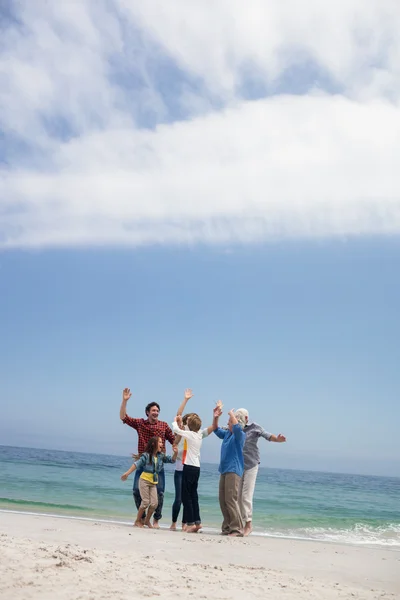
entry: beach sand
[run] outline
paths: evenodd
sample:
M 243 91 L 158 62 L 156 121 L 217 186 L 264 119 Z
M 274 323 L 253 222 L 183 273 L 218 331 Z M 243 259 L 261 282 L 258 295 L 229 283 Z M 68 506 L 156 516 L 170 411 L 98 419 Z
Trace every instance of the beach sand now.
M 156 598 L 183 598 L 234 599 L 271 598 L 304 600 L 321 599 L 400 599 L 400 554 L 398 550 L 330 544 L 326 543 L 256 537 L 234 539 L 210 534 L 190 534 L 174 533 L 167 530 L 140 530 L 127 525 L 74 520 L 24 514 L 0 513 L 0 598 L 7 600 L 54 599 L 85 600 Z

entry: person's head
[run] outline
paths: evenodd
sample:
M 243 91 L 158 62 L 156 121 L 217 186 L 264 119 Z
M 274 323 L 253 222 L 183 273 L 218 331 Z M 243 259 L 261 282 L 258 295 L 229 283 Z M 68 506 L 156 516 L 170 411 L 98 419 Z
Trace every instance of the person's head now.
M 197 414 L 190 414 L 187 420 L 187 425 L 189 430 L 194 432 L 198 432 L 201 428 L 202 422 L 200 418 Z
M 146 406 L 145 411 L 146 414 L 151 424 L 157 422 L 160 410 L 160 405 L 156 402 L 151 402 Z
M 160 447 L 160 442 L 161 444 L 161 450 L 162 448 L 162 440 L 159 436 L 155 436 L 151 438 L 150 438 L 146 446 L 145 451 L 149 456 L 149 462 L 150 464 L 153 456 L 154 456 L 159 452 L 161 452 Z
M 182 418 L 182 424 L 185 426 L 187 426 L 188 419 L 193 416 L 198 416 L 197 413 L 186 413 Z
M 240 408 L 235 412 L 235 416 L 241 426 L 244 427 L 248 424 L 249 416 L 248 410 L 244 408 Z

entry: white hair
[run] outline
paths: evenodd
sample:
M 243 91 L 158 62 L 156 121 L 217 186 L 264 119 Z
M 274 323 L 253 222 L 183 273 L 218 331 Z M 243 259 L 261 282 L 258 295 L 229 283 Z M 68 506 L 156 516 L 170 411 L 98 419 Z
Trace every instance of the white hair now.
M 243 428 L 246 426 L 246 417 L 248 420 L 248 412 L 246 409 L 242 408 L 240 409 L 239 409 L 234 413 L 237 420 L 240 426 Z

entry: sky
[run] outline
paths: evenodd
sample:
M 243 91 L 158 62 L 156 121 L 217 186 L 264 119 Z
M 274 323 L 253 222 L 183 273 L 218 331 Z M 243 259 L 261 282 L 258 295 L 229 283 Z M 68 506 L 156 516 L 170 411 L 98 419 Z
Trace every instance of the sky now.
M 133 393 L 127 409 L 130 416 L 144 416 L 144 406 L 153 399 L 161 404 L 161 417 L 170 423 L 186 387 L 193 387 L 192 407 L 207 421 L 218 398 L 227 409 L 243 407 L 270 432 L 286 434 L 287 444 L 260 443 L 262 466 L 400 476 L 400 349 L 400 37 L 400 6 L 397 1 L 351 0 L 330 3 L 285 1 L 175 1 L 82 0 L 56 3 L 6 0 L 0 8 L 0 443 L 125 455 L 136 449 L 137 434 L 118 420 L 122 387 L 129 386 Z M 220 443 L 214 436 L 203 445 L 203 460 L 217 463 Z

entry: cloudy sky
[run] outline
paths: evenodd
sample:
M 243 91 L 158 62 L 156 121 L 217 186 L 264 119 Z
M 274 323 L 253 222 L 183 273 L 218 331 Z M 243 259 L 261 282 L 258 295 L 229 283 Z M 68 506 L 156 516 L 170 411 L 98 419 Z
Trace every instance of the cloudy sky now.
M 283 430 L 293 442 L 264 452 L 271 465 L 400 473 L 400 448 L 393 422 L 399 422 L 399 365 L 400 239 L 400 5 L 397 0 L 280 1 L 102 0 L 6 0 L 0 3 L 0 304 L 2 322 L 0 400 L 6 409 L 0 429 L 0 442 L 64 447 L 124 453 L 135 438 L 116 423 L 120 389 L 127 384 L 136 390 L 140 407 L 155 396 L 162 401 L 168 421 L 185 386 L 196 387 L 208 410 L 219 396 L 236 406 L 247 404 L 267 428 Z

